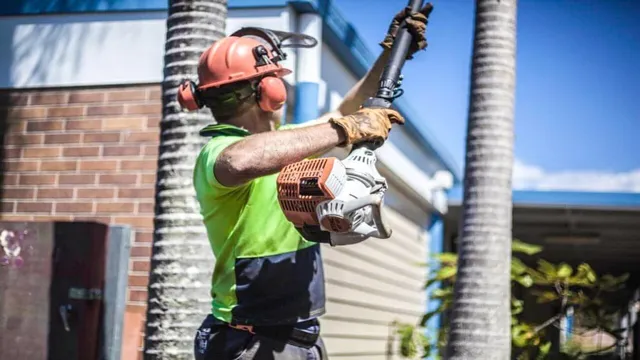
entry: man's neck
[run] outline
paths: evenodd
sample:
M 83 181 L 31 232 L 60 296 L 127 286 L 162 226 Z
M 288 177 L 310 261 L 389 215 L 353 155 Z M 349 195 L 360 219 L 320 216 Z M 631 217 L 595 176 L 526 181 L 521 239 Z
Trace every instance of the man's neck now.
M 231 119 L 226 122 L 227 124 L 242 128 L 248 131 L 253 134 L 271 131 L 275 129 L 272 123 L 273 122 L 257 119 L 235 118 L 237 119 Z

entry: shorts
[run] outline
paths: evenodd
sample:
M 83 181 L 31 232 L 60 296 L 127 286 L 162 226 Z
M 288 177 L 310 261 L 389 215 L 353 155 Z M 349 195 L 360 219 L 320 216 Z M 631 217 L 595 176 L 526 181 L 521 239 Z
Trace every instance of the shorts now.
M 194 352 L 196 360 L 329 360 L 321 337 L 310 348 L 295 345 L 281 340 L 277 340 L 261 334 L 253 334 L 249 332 L 217 324 L 213 317 L 209 314 L 197 331 L 194 341 Z

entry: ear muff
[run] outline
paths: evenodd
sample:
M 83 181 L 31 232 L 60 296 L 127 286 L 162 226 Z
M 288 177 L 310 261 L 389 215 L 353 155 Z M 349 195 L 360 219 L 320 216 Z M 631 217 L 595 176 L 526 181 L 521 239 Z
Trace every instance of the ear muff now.
M 180 85 L 178 90 L 177 99 L 181 107 L 190 111 L 194 111 L 202 108 L 202 104 L 199 100 L 198 95 L 196 84 L 190 80 L 186 80 Z
M 263 111 L 268 112 L 273 112 L 279 110 L 286 103 L 287 95 L 285 84 L 279 77 L 269 76 L 261 80 L 257 87 L 256 96 L 258 104 Z

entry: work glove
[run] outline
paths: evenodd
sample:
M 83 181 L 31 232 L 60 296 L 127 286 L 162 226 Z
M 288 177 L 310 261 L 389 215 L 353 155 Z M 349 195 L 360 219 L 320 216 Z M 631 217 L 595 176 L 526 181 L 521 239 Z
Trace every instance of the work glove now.
M 345 143 L 340 145 L 344 147 L 362 142 L 383 142 L 387 139 L 393 124 L 398 124 L 403 125 L 405 120 L 400 113 L 392 109 L 376 108 L 363 108 L 350 115 L 338 118 L 331 118 L 329 122 L 341 128 L 344 132 L 346 138 Z
M 390 25 L 387 33 L 384 39 L 380 44 L 384 49 L 391 49 L 396 36 L 402 22 L 406 19 L 407 29 L 412 35 L 412 41 L 407 54 L 407 59 L 412 59 L 414 54 L 418 51 L 423 50 L 427 47 L 426 32 L 426 27 L 428 22 L 428 18 L 433 9 L 432 3 L 428 3 L 418 12 L 412 13 L 410 7 L 406 7 L 401 11 L 395 15 Z

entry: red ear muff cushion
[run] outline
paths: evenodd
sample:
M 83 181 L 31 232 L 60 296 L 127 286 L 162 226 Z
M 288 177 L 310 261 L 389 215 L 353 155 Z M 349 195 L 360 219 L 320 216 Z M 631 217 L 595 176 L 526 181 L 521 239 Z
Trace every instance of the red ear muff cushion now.
M 258 86 L 258 104 L 263 111 L 272 112 L 279 110 L 285 104 L 287 97 L 286 88 L 284 83 L 280 78 L 269 76 L 261 80 Z
M 201 107 L 198 102 L 196 96 L 196 87 L 194 81 L 185 81 L 180 85 L 178 90 L 177 99 L 181 107 L 191 111 L 197 110 Z

